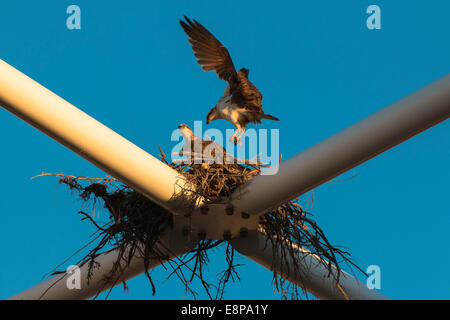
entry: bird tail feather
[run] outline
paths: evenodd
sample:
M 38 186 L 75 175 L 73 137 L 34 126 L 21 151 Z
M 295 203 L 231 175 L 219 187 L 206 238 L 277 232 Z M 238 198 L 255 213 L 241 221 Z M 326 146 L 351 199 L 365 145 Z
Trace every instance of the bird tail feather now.
M 279 119 L 273 116 L 268 114 L 264 114 L 263 117 L 265 119 L 277 121 L 281 121 Z

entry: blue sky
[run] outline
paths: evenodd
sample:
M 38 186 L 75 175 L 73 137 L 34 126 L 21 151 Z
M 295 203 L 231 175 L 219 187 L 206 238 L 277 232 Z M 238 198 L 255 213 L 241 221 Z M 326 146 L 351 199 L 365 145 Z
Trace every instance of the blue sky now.
M 268 1 L 220 1 L 124 1 L 119 3 L 110 1 L 16 1 L 0 2 L 0 59 L 4 60 L 155 156 L 159 145 L 169 151 L 176 143 L 170 141 L 171 132 L 181 123 L 192 125 L 194 120 L 202 120 L 223 92 L 225 85 L 215 74 L 203 72 L 196 62 L 178 21 L 184 14 L 196 19 L 210 29 L 229 50 L 236 66 L 249 68 L 251 79 L 264 95 L 264 110 L 280 118 L 280 123 L 265 121 L 262 128 L 280 128 L 280 149 L 285 160 L 450 72 L 450 24 L 450 2 L 446 1 L 286 1 L 283 5 Z M 450 240 L 448 229 L 450 222 L 448 199 L 450 123 L 446 121 L 344 174 L 339 179 L 358 176 L 345 182 L 327 183 L 315 189 L 313 214 L 331 242 L 351 248 L 352 256 L 364 270 L 370 265 L 379 265 L 381 270 L 381 292 L 392 299 L 450 299 L 450 281 L 448 276 Z M 102 171 L 4 110 L 0 109 L 1 182 L 0 191 L 1 233 L 0 298 L 7 298 L 41 281 L 42 276 L 84 244 L 94 229 L 76 215 L 81 205 L 55 178 L 29 179 L 42 171 L 87 176 L 105 176 Z M 273 292 L 271 272 L 241 256 L 240 282 L 230 285 L 225 294 L 226 299 L 279 299 L 279 294 Z M 153 298 L 150 285 L 144 275 L 130 281 L 128 294 L 120 286 L 112 291 L 110 299 L 183 299 L 184 291 L 176 278 L 164 282 L 167 272 L 160 268 L 153 272 L 157 285 L 157 294 Z M 81 7 L 81 30 L 67 30 L 66 25 L 66 7 L 75 3 Z M 366 9 L 371 3 L 381 7 L 381 30 L 368 30 Z M 211 256 L 210 280 L 214 278 L 224 259 L 219 252 Z M 224 130 L 232 125 L 222 120 L 209 125 Z

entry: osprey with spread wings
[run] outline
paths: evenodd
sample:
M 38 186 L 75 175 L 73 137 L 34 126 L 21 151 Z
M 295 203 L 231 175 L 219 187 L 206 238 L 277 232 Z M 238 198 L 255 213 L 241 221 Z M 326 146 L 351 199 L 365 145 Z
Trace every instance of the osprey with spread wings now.
M 210 110 L 207 115 L 207 124 L 214 120 L 220 119 L 224 119 L 232 123 L 237 128 L 231 138 L 232 142 L 240 144 L 240 138 L 244 134 L 247 124 L 251 122 L 256 124 L 261 122 L 262 119 L 266 119 L 279 121 L 279 119 L 273 116 L 264 113 L 262 106 L 262 95 L 259 90 L 248 80 L 249 70 L 244 68 L 237 71 L 227 50 L 208 30 L 195 20 L 191 21 L 185 16 L 185 21 L 180 20 L 181 25 L 188 36 L 194 52 L 194 54 L 204 71 L 215 71 L 221 80 L 226 80 L 228 83 L 223 96 L 218 102 L 215 107 Z

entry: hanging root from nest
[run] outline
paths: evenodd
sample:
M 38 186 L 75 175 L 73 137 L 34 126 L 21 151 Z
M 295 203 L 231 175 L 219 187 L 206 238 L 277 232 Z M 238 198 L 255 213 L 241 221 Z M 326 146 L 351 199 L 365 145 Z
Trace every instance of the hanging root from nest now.
M 196 298 L 199 294 L 195 289 L 194 281 L 200 281 L 202 287 L 210 299 L 223 299 L 226 285 L 240 279 L 236 268 L 240 265 L 235 263 L 235 252 L 229 242 L 224 240 L 202 240 L 191 250 L 182 256 L 167 260 L 167 251 L 161 249 L 165 246 L 160 240 L 160 236 L 164 230 L 173 227 L 172 214 L 144 196 L 113 178 L 95 178 L 43 173 L 39 176 L 51 175 L 59 177 L 59 183 L 65 185 L 90 207 L 91 213 L 80 211 L 83 220 L 89 221 L 97 229 L 88 245 L 93 246 L 76 265 L 80 266 L 88 263 L 88 280 L 97 266 L 94 258 L 106 250 L 117 250 L 119 255 L 110 273 L 105 278 L 105 285 L 116 284 L 133 257 L 142 257 L 147 271 L 152 260 L 166 261 L 164 267 L 170 270 L 168 277 L 176 275 L 184 286 L 186 292 Z M 267 237 L 273 246 L 274 261 L 289 267 L 292 274 L 302 274 L 301 261 L 296 248 L 301 247 L 317 257 L 328 270 L 342 294 L 347 297 L 339 283 L 342 262 L 363 272 L 351 261 L 349 252 L 331 245 L 320 228 L 312 219 L 312 215 L 302 209 L 298 198 L 283 204 L 262 216 L 259 228 Z M 200 164 L 176 162 L 167 162 L 165 153 L 160 149 L 162 161 L 180 173 L 188 183 L 182 193 L 186 194 L 186 187 L 190 192 L 189 200 L 192 210 L 200 197 L 206 203 L 226 203 L 237 188 L 261 173 L 261 164 L 257 162 L 242 164 Z M 208 254 L 219 247 L 223 248 L 227 268 L 213 281 L 208 281 L 204 270 L 209 261 Z M 291 283 L 274 270 L 273 277 L 273 285 L 283 299 L 297 299 L 308 294 Z M 91 215 L 100 204 L 109 214 L 108 221 L 100 223 Z M 145 271 L 154 295 L 156 291 L 156 287 L 149 272 Z

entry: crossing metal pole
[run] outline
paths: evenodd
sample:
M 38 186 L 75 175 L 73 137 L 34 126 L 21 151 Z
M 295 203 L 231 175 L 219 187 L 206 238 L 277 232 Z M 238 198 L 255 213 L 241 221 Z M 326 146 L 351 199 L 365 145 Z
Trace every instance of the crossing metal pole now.
M 99 122 L 5 62 L 0 59 L 0 105 L 9 111 L 54 139 L 103 170 L 162 206 L 176 213 L 172 204 L 174 195 L 181 191 L 184 181 L 176 171 Z
M 264 234 L 258 231 L 253 231 L 245 238 L 237 238 L 232 240 L 232 246 L 240 253 L 246 256 L 259 264 L 272 271 L 276 271 L 278 275 L 302 288 L 319 299 L 326 299 L 341 300 L 345 299 L 356 300 L 384 300 L 389 299 L 375 290 L 368 289 L 367 286 L 346 272 L 341 271 L 338 282 L 341 287 L 342 291 L 336 286 L 336 280 L 338 274 L 336 268 L 332 268 L 331 274 L 326 266 L 326 262 L 317 256 L 305 249 L 286 242 L 281 246 L 274 246 L 270 240 L 268 240 Z M 289 254 L 289 246 L 295 250 L 297 256 L 294 263 L 293 259 Z M 287 260 L 278 259 L 283 255 Z
M 450 75 L 435 82 L 404 99 L 292 158 L 282 164 L 279 173 L 273 176 L 260 176 L 234 194 L 232 203 L 250 214 L 261 214 L 285 201 L 297 196 L 401 142 L 435 124 L 448 118 L 450 109 Z M 145 195 L 154 201 L 173 212 L 172 200 L 175 193 L 180 190 L 183 182 L 175 171 L 133 144 L 4 62 L 0 60 L 0 105 L 66 146 L 86 159 Z M 314 282 L 309 285 L 317 289 L 311 289 L 319 295 L 327 296 L 326 287 Z M 270 257 L 259 258 L 254 253 L 249 256 L 267 267 Z M 104 270 L 109 270 L 111 261 L 107 259 Z M 321 279 L 320 275 L 312 279 Z M 239 247 L 243 253 L 245 248 Z
M 281 163 L 277 175 L 259 175 L 233 193 L 232 204 L 246 213 L 259 215 L 278 206 L 282 203 L 301 195 L 329 180 L 339 175 L 429 128 L 447 119 L 450 115 L 450 74 L 449 74 L 389 106 L 362 120 L 316 145 Z
M 123 283 L 128 280 L 145 272 L 144 260 L 141 257 L 133 256 L 132 260 L 127 265 L 128 254 L 126 251 L 119 263 L 123 271 L 119 277 L 111 273 L 116 266 L 119 255 L 119 250 L 112 250 L 99 255 L 95 260 L 96 264 L 89 275 L 89 264 L 87 263 L 79 267 L 79 288 L 68 285 L 73 279 L 74 275 L 69 272 L 62 273 L 54 276 L 24 291 L 9 298 L 11 300 L 77 300 L 88 299 Z M 181 230 L 175 230 L 167 233 L 160 238 L 160 243 L 155 244 L 157 249 L 167 260 L 161 260 L 154 258 L 149 261 L 149 269 L 152 269 L 167 261 L 182 255 L 195 247 L 197 241 L 187 241 L 182 235 Z

